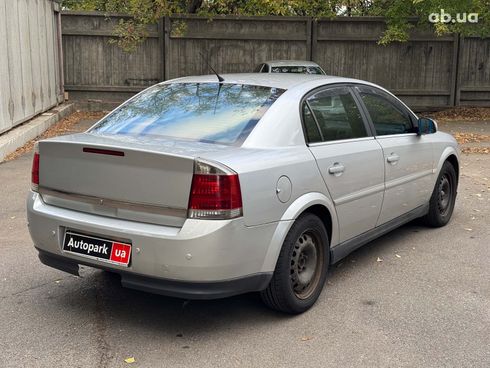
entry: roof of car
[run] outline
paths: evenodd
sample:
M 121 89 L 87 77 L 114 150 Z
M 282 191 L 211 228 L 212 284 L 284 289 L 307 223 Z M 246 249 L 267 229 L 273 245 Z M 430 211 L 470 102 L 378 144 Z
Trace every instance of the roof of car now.
M 318 67 L 319 65 L 316 63 L 311 61 L 297 60 L 270 60 L 263 63 L 268 64 L 272 66 L 314 66 Z
M 287 73 L 237 73 L 235 74 L 220 74 L 220 76 L 224 78 L 224 84 L 245 84 L 271 87 L 275 88 L 288 89 L 305 84 L 311 85 L 311 83 L 316 81 L 318 85 L 337 83 L 356 83 L 371 84 L 368 82 L 352 79 L 333 76 Z M 218 81 L 216 75 L 206 75 L 202 76 L 189 76 L 166 81 L 162 83 L 172 83 L 176 82 L 183 83 L 217 83 Z

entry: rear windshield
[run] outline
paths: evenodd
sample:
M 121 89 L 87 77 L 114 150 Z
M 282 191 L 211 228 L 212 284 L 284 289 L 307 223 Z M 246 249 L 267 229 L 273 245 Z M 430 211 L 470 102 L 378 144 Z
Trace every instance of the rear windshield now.
M 147 90 L 100 121 L 90 132 L 105 135 L 122 135 L 178 138 L 212 143 L 233 144 L 244 140 L 270 106 L 285 90 L 269 87 L 223 83 L 173 83 L 154 86 Z

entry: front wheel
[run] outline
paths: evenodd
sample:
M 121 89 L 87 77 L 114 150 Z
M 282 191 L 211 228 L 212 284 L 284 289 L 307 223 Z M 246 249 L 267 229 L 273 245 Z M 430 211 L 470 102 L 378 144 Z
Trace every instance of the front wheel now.
M 440 172 L 429 203 L 429 213 L 423 218 L 425 223 L 429 226 L 434 227 L 441 227 L 446 225 L 449 221 L 452 215 L 455 203 L 457 191 L 457 177 L 456 172 L 453 166 L 450 162 L 446 161 L 443 166 Z
M 262 301 L 271 308 L 282 312 L 296 314 L 306 311 L 316 302 L 324 286 L 329 262 L 329 244 L 327 232 L 322 222 L 317 216 L 307 213 L 299 217 L 292 226 L 283 244 L 271 282 L 265 290 L 261 292 Z

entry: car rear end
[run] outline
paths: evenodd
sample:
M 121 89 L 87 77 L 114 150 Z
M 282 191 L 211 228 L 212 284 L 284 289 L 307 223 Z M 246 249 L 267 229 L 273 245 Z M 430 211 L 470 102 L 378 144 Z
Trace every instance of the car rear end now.
M 281 92 L 275 89 L 254 86 L 212 84 L 175 85 L 148 90 L 111 114 L 86 133 L 56 138 L 39 142 L 33 158 L 32 187 L 27 200 L 29 230 L 42 263 L 77 275 L 80 264 L 120 273 L 123 285 L 152 292 L 189 298 L 214 298 L 263 289 L 269 282 L 272 273 L 263 271 L 263 261 L 276 227 L 274 223 L 246 227 L 244 222 L 240 175 L 234 169 L 204 157 L 212 151 L 233 152 Z

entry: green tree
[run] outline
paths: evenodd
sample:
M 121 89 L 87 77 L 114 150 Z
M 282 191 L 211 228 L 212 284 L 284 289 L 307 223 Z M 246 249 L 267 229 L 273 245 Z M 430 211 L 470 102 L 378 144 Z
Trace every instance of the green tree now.
M 147 26 L 158 21 L 160 17 L 172 14 L 193 13 L 209 17 L 217 15 L 241 15 L 310 16 L 316 18 L 342 16 L 385 16 L 388 27 L 379 40 L 380 45 L 396 41 L 403 42 L 409 39 L 410 30 L 416 26 L 432 27 L 438 35 L 456 33 L 486 37 L 490 36 L 490 0 L 62 0 L 62 8 L 73 10 L 94 10 L 106 12 L 119 12 L 131 15 L 131 19 L 121 20 L 115 29 L 116 43 L 127 51 L 133 51 L 147 36 Z M 446 22 L 447 18 L 443 18 L 441 11 L 451 16 L 451 20 Z M 467 19 L 470 13 L 478 14 L 476 23 L 475 18 Z M 185 31 L 185 23 L 178 26 L 181 31 Z M 414 22 L 410 17 L 418 17 L 418 22 Z M 462 22 L 464 14 L 467 22 Z
M 379 42 L 385 44 L 395 41 L 404 41 L 408 40 L 410 29 L 416 25 L 433 27 L 434 31 L 439 35 L 458 33 L 467 36 L 471 35 L 483 37 L 490 37 L 490 0 L 377 0 L 373 1 L 369 11 L 369 15 L 374 15 L 385 16 L 387 20 L 387 28 Z M 409 17 L 418 17 L 418 23 L 409 22 Z M 473 23 L 474 17 L 469 18 L 469 14 L 477 14 L 477 22 Z M 443 18 L 441 14 L 448 14 L 451 18 Z
M 125 12 L 129 10 L 127 6 L 128 1 L 124 0 L 62 0 L 61 3 L 63 8 L 67 10 L 80 10 L 91 11 L 114 12 Z

